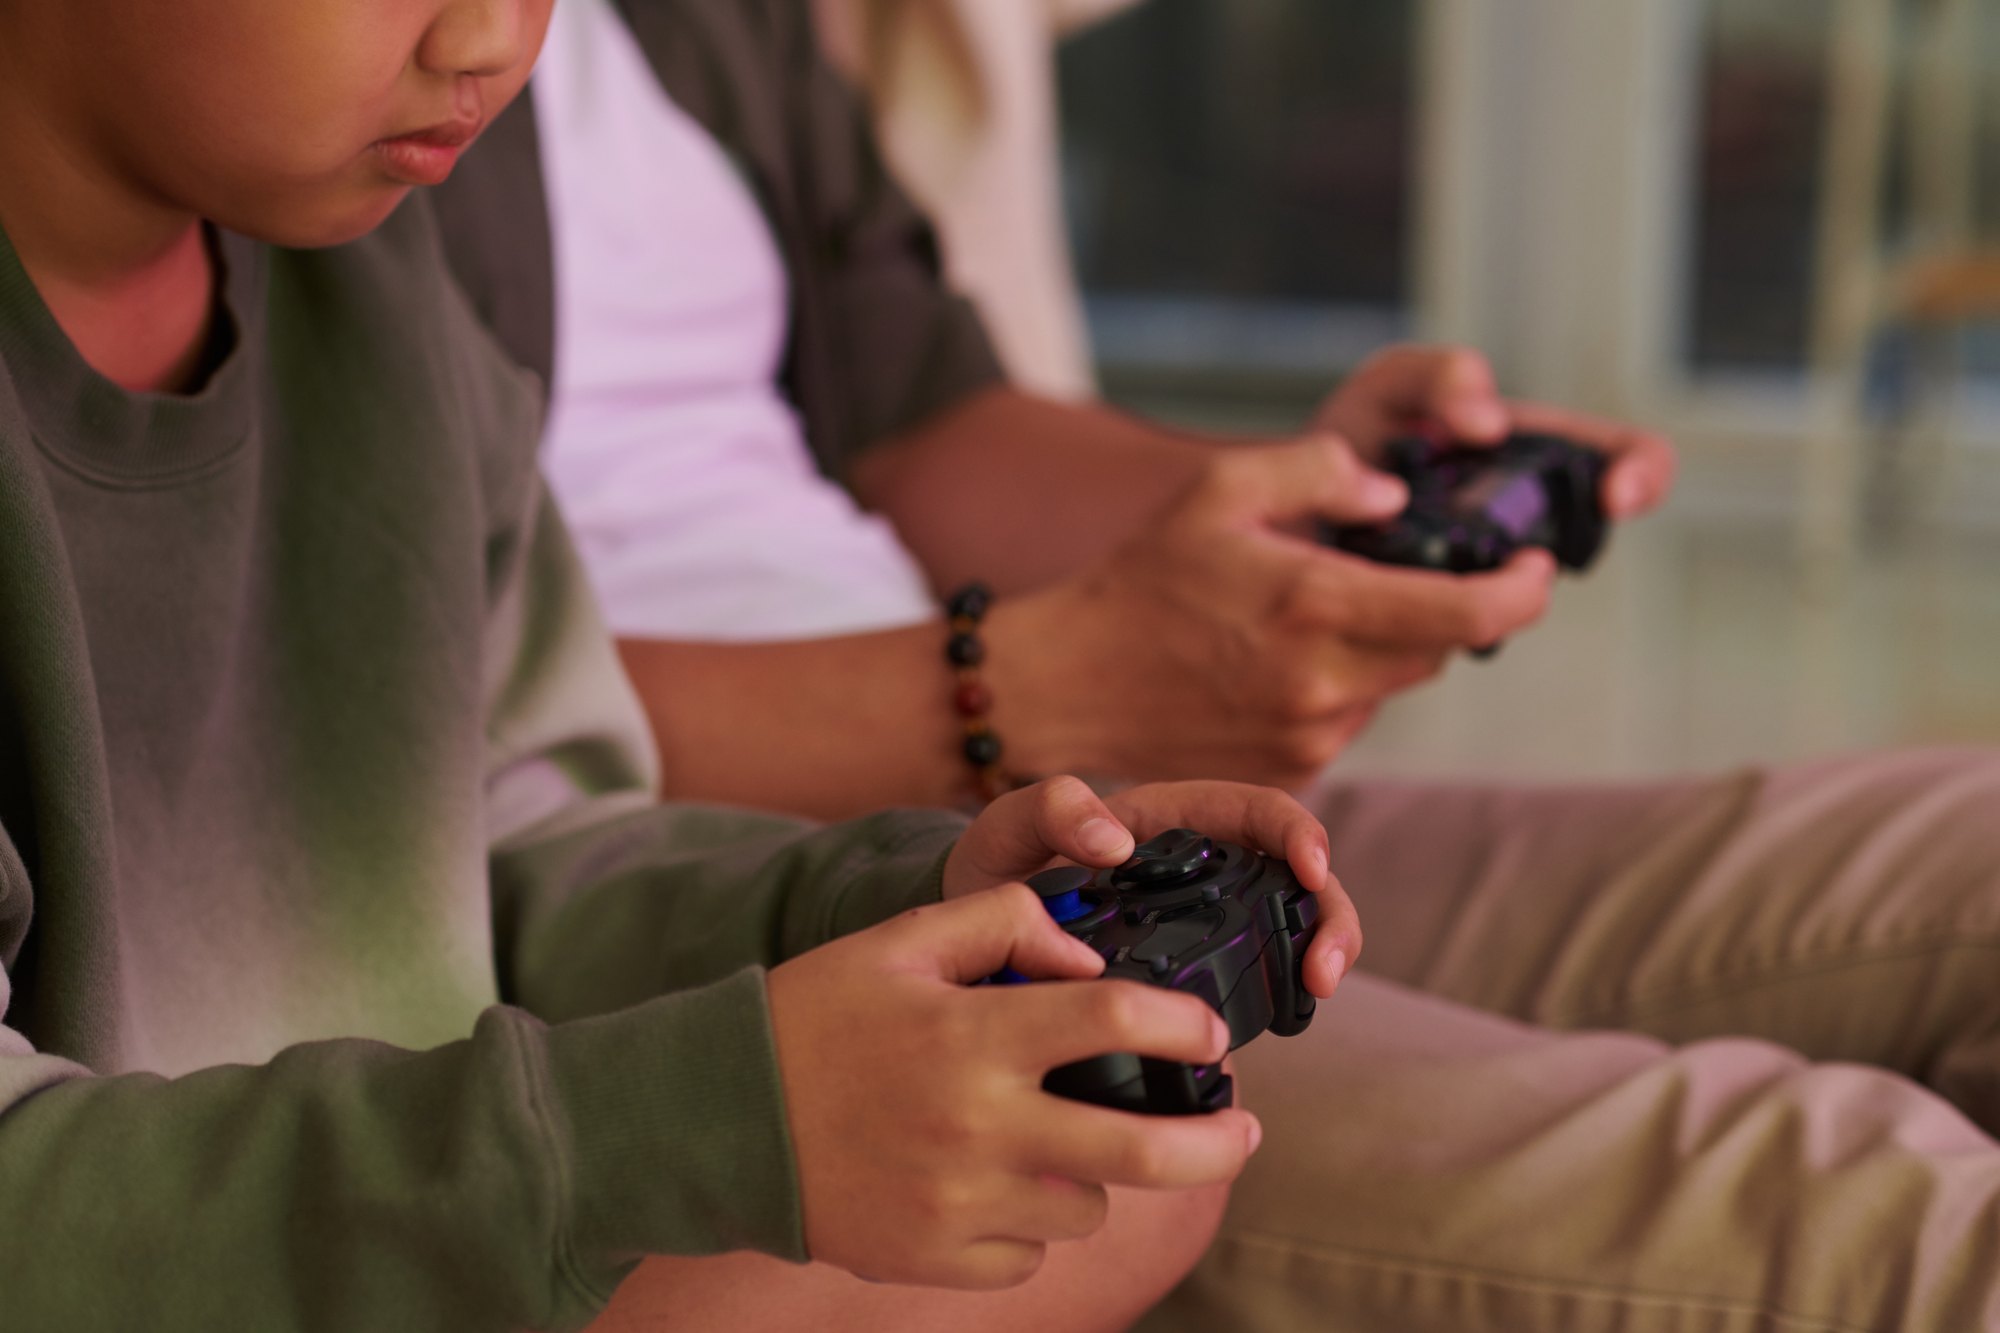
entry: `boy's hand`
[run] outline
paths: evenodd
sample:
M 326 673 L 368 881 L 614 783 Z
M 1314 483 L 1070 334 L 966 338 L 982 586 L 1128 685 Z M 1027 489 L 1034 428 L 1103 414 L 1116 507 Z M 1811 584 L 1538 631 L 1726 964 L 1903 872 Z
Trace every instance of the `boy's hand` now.
M 1302 886 L 1319 897 L 1320 923 L 1302 965 L 1307 990 L 1322 998 L 1329 996 L 1359 955 L 1363 940 L 1356 910 L 1328 866 L 1328 840 L 1324 825 L 1288 794 L 1274 789 L 1219 782 L 1190 782 L 1136 787 L 1102 801 L 1079 779 L 1064 777 L 1049 780 L 999 798 L 968 828 L 946 863 L 943 892 L 949 900 L 1022 879 L 1061 858 L 1095 868 L 1114 866 L 1131 857 L 1135 843 L 1170 828 L 1187 827 L 1222 841 L 1240 843 L 1285 859 Z
M 1606 474 L 1601 502 L 1613 520 L 1632 519 L 1658 506 L 1672 489 L 1677 465 L 1672 447 L 1664 437 L 1639 428 L 1549 406 L 1509 401 L 1500 395 L 1490 363 L 1476 351 L 1454 347 L 1409 345 L 1386 349 L 1365 362 L 1324 405 L 1313 426 L 1339 432 L 1366 457 L 1377 458 L 1384 442 L 1407 431 L 1412 418 L 1440 422 L 1454 439 L 1471 444 L 1497 444 L 1515 429 L 1557 434 L 1610 456 L 1614 461 Z
M 1181 1190 L 1234 1180 L 1261 1135 L 1253 1116 L 1237 1108 L 1202 1117 L 1146 1117 L 1068 1101 L 1041 1090 L 1042 1076 L 1058 1065 L 1119 1050 L 1199 1064 L 1221 1059 L 1229 1038 L 1221 1019 L 1200 999 L 1130 982 L 974 987 L 1006 965 L 1042 979 L 1092 979 L 1103 969 L 1100 957 L 1057 927 L 1030 889 L 1014 885 L 914 911 L 791 960 L 769 974 L 769 1001 L 802 1192 L 806 1244 L 811 1257 L 877 1281 L 968 1288 L 999 1288 L 1024 1281 L 1038 1269 L 1048 1243 L 1087 1237 L 1104 1224 L 1107 1184 Z

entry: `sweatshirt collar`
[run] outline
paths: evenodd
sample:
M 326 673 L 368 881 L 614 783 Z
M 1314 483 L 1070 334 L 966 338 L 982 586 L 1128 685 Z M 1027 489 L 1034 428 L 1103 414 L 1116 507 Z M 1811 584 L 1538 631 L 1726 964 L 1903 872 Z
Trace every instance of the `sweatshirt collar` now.
M 218 266 L 222 298 L 217 317 L 229 349 L 206 383 L 193 394 L 172 394 L 125 390 L 89 365 L 57 322 L 22 266 L 4 229 L 0 229 L 0 361 L 11 378 L 41 449 L 53 459 L 92 479 L 119 486 L 163 487 L 202 474 L 236 452 L 251 435 L 254 364 L 261 354 L 261 319 L 266 278 L 263 247 L 244 238 L 211 229 L 207 235 Z

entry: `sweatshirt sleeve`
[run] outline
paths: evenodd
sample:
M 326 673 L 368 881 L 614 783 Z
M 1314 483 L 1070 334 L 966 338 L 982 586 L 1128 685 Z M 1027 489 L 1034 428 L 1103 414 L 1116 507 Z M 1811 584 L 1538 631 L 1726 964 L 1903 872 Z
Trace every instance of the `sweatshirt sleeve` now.
M 607 1017 L 548 1027 L 517 1009 L 489 1009 L 468 1039 L 420 1053 L 355 1039 L 292 1047 L 262 1067 L 218 1066 L 170 1080 L 139 1074 L 105 1077 L 34 1051 L 16 1030 L 0 1027 L 0 1327 L 58 1333 L 144 1328 L 156 1333 L 402 1331 L 578 1329 L 601 1308 L 618 1281 L 644 1254 L 755 1249 L 803 1260 L 783 1110 L 770 1083 L 762 978 L 750 971 Z
M 492 871 L 497 948 L 505 997 L 550 1021 L 610 1012 L 674 989 L 710 983 L 745 966 L 769 966 L 940 896 L 943 862 L 966 821 L 942 811 L 894 811 L 828 827 L 749 810 L 657 803 L 653 789 L 657 764 L 641 708 L 623 672 L 559 513 L 537 478 L 523 504 L 524 519 L 494 550 L 498 591 L 488 658 L 501 672 L 491 684 L 489 809 L 494 821 Z

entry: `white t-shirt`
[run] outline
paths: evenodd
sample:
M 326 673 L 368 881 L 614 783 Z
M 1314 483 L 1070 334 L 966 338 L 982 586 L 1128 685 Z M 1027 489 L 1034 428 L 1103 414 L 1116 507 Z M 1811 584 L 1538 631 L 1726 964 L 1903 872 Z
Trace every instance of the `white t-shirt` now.
M 813 637 L 917 623 L 936 614 L 924 574 L 891 528 L 818 472 L 795 413 L 778 388 L 790 314 L 787 275 L 763 214 L 736 167 L 714 139 L 670 100 L 609 0 L 559 0 L 534 85 L 555 244 L 557 350 L 544 464 L 615 632 L 625 636 L 734 641 Z

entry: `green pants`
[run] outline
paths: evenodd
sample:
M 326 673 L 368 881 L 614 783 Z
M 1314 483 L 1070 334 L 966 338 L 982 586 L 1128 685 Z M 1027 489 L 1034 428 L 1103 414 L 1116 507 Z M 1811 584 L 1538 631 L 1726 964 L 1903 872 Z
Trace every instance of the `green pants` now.
M 1666 785 L 1553 789 L 1362 784 L 1325 795 L 1336 869 L 1360 906 L 1368 943 L 1362 966 L 1301 1038 L 1264 1038 L 1239 1054 L 1241 1100 L 1264 1118 L 1266 1144 L 1236 1189 L 1220 1239 L 1199 1270 L 1141 1326 L 1144 1332 L 1318 1330 L 1391 1333 L 1909 1330 L 1913 1333 L 2000 1331 L 2000 751 L 1906 752 Z

